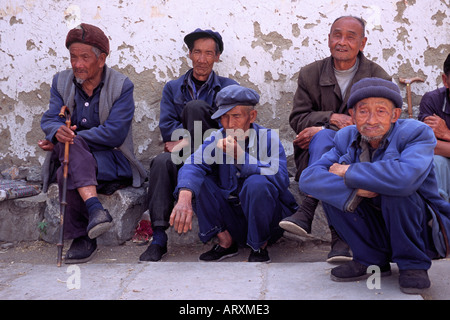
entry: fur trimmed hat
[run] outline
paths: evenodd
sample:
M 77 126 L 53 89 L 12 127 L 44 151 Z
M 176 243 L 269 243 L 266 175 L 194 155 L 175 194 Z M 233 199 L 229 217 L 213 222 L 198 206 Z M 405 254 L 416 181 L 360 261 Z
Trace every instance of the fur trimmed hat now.
M 66 39 L 66 46 L 69 50 L 70 45 L 74 43 L 81 43 L 93 46 L 97 48 L 102 52 L 108 55 L 110 50 L 109 45 L 109 40 L 102 30 L 95 26 L 86 23 L 82 23 L 68 32 Z

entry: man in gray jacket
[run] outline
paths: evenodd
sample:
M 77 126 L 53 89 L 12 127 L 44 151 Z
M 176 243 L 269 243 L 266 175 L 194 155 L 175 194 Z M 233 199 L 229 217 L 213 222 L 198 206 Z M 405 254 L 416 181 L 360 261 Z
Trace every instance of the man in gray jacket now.
M 96 238 L 108 230 L 112 224 L 112 217 L 98 200 L 97 192 L 112 193 L 118 186 L 131 184 L 138 188 L 146 179 L 146 171 L 135 157 L 132 136 L 132 122 L 135 108 L 133 96 L 134 85 L 126 76 L 106 66 L 105 61 L 109 51 L 109 40 L 100 28 L 83 23 L 78 27 L 70 30 L 66 39 L 66 46 L 69 50 L 72 68 L 58 73 L 53 79 L 50 95 L 49 109 L 45 112 L 41 120 L 41 127 L 47 137 L 39 142 L 39 147 L 49 152 L 43 167 L 44 183 L 44 193 L 52 179 L 51 166 L 57 167 L 64 162 L 64 144 L 70 142 L 67 184 L 67 205 L 64 223 L 64 235 L 66 239 L 74 239 L 65 257 L 65 263 L 79 263 L 89 261 L 96 252 Z M 67 127 L 58 115 L 64 105 L 71 111 L 71 128 Z M 56 173 L 61 195 L 63 177 L 61 165 Z M 103 186 L 110 190 L 100 190 Z
M 319 159 L 331 146 L 335 132 L 340 129 L 352 124 L 351 118 L 348 114 L 347 103 L 351 86 L 360 79 L 370 77 L 376 77 L 391 80 L 390 76 L 377 64 L 367 59 L 362 53 L 367 40 L 365 36 L 365 25 L 362 19 L 351 16 L 342 16 L 333 22 L 328 38 L 328 45 L 332 55 L 324 59 L 314 62 L 302 68 L 298 78 L 298 87 L 293 100 L 293 109 L 289 118 L 290 124 L 297 135 L 293 142 L 297 171 L 296 180 L 298 180 L 302 171 L 310 164 Z M 303 236 L 311 232 L 311 226 L 318 200 L 307 196 L 296 213 L 280 222 L 280 226 L 290 232 Z M 327 262 L 352 259 L 347 245 L 339 238 L 331 226 L 332 246 Z M 318 134 L 329 136 L 329 144 L 314 144 L 312 139 Z

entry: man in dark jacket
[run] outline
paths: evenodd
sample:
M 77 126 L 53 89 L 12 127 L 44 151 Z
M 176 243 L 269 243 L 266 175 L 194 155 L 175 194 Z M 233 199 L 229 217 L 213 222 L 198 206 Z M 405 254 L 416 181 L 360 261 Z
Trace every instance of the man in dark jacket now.
M 96 238 L 108 230 L 112 224 L 112 217 L 98 200 L 97 191 L 104 193 L 112 193 L 111 186 L 126 185 L 141 186 L 147 176 L 145 170 L 135 157 L 132 139 L 132 122 L 135 108 L 133 96 L 134 85 L 126 76 L 106 66 L 105 61 L 109 51 L 109 40 L 102 30 L 95 26 L 84 23 L 68 32 L 65 45 L 69 50 L 72 69 L 60 72 L 53 78 L 49 108 L 41 118 L 41 127 L 47 138 L 39 142 L 39 147 L 49 152 L 43 167 L 45 192 L 52 179 L 51 168 L 53 162 L 57 166 L 64 161 L 64 144 L 70 142 L 67 184 L 67 204 L 64 222 L 64 234 L 66 239 L 74 239 L 65 257 L 65 263 L 79 263 L 88 261 L 96 252 Z M 59 114 L 64 105 L 70 110 L 72 127 L 68 128 Z M 63 187 L 62 165 L 57 172 L 57 179 L 61 195 Z
M 391 80 L 390 76 L 377 64 L 368 60 L 362 53 L 367 40 L 365 36 L 365 24 L 360 18 L 345 16 L 335 20 L 328 36 L 328 45 L 330 49 L 331 56 L 322 60 L 314 62 L 302 68 L 299 73 L 297 90 L 294 97 L 293 108 L 289 118 L 290 124 L 297 135 L 294 141 L 295 164 L 297 168 L 296 181 L 300 176 L 301 172 L 311 163 L 318 159 L 330 148 L 335 132 L 340 129 L 353 124 L 347 110 L 347 102 L 352 84 L 363 78 L 370 77 L 377 77 Z M 311 232 L 311 226 L 318 200 L 308 196 L 303 201 L 297 213 L 281 221 L 280 226 L 290 232 L 303 236 Z M 351 259 L 351 255 L 346 244 L 341 241 L 331 226 L 330 226 L 332 239 L 331 249 L 327 261 L 337 261 Z M 318 134 L 323 139 L 315 138 L 319 142 L 314 144 L 312 140 Z
M 441 196 L 448 202 L 450 199 L 450 114 L 450 53 L 444 62 L 443 69 L 442 79 L 444 86 L 424 94 L 420 103 L 420 107 L 419 111 L 418 120 L 423 121 L 432 128 L 437 140 L 434 159 L 436 175 Z
M 182 159 L 188 157 L 190 153 L 203 143 L 203 134 L 210 129 L 219 127 L 217 120 L 211 119 L 211 115 L 216 111 L 215 98 L 217 93 L 223 88 L 232 84 L 238 84 L 233 80 L 219 76 L 213 71 L 214 63 L 218 62 L 224 47 L 221 35 L 211 30 L 197 29 L 183 38 L 189 49 L 189 57 L 192 61 L 193 68 L 179 78 L 168 82 L 164 87 L 160 107 L 160 118 L 159 125 L 164 144 L 164 152 L 151 161 L 150 168 L 148 199 L 148 207 L 153 230 L 153 239 L 147 250 L 139 257 L 140 261 L 159 261 L 167 251 L 167 236 L 165 231 L 169 226 L 169 219 L 173 206 L 174 201 L 173 192 L 176 186 L 178 170 L 182 165 Z

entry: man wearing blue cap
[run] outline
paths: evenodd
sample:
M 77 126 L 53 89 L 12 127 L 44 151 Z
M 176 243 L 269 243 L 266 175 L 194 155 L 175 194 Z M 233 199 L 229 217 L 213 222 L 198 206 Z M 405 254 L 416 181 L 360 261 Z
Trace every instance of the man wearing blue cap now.
M 292 195 L 288 190 L 289 180 L 284 149 L 276 133 L 255 123 L 257 112 L 254 107 L 259 101 L 259 96 L 254 90 L 233 84 L 221 90 L 217 95 L 216 102 L 219 108 L 213 115 L 213 119 L 219 118 L 223 128 L 214 132 L 186 162 L 179 172 L 175 194 L 178 199 L 170 218 L 170 222 L 179 233 L 186 232 L 191 229 L 193 212 L 197 214 L 199 225 L 199 237 L 205 243 L 217 235 L 219 242 L 212 249 L 199 257 L 200 261 L 216 261 L 238 254 L 238 245 L 248 245 L 252 248 L 248 261 L 253 262 L 266 262 L 270 261 L 266 246 L 269 242 L 274 241 L 282 234 L 278 224 L 281 219 L 295 212 L 297 205 Z
M 159 126 L 164 144 L 164 152 L 151 161 L 150 168 L 148 198 L 148 207 L 153 230 L 153 240 L 147 249 L 140 257 L 140 261 L 158 261 L 167 251 L 167 236 L 165 231 L 169 226 L 169 219 L 174 203 L 173 191 L 177 182 L 177 173 L 183 163 L 174 163 L 172 155 L 182 153 L 180 157 L 185 158 L 201 144 L 202 138 L 195 147 L 193 138 L 197 136 L 203 137 L 204 132 L 212 128 L 219 128 L 219 124 L 216 119 L 211 119 L 211 115 L 216 111 L 215 98 L 217 93 L 223 88 L 232 84 L 238 84 L 234 80 L 219 76 L 213 71 L 214 63 L 218 62 L 225 45 L 220 34 L 211 30 L 197 29 L 184 37 L 184 41 L 188 47 L 193 67 L 185 74 L 179 78 L 168 82 L 164 87 L 160 107 L 160 117 Z
M 338 233 L 349 245 L 353 253 L 353 260 L 333 269 L 330 274 L 333 281 L 355 281 L 369 277 L 368 269 L 377 270 L 381 276 L 390 275 L 390 261 L 397 263 L 399 270 L 399 282 L 401 290 L 406 293 L 421 293 L 430 286 L 427 270 L 431 267 L 431 259 L 447 256 L 449 252 L 448 235 L 450 235 L 450 205 L 439 196 L 433 163 L 433 157 L 436 141 L 432 129 L 423 123 L 412 119 L 400 119 L 402 100 L 398 86 L 392 82 L 377 78 L 368 78 L 359 81 L 352 86 L 348 103 L 349 111 L 355 124 L 339 130 L 336 134 L 333 148 L 319 160 L 304 170 L 300 178 L 300 186 L 302 190 L 322 201 L 325 212 Z

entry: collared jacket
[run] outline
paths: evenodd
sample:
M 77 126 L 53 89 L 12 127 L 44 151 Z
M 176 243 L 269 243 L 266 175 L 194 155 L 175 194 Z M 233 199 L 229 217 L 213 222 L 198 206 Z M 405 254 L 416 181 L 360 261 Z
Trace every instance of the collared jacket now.
M 293 108 L 289 118 L 290 125 L 296 134 L 300 133 L 303 129 L 314 126 L 323 126 L 336 130 L 338 129 L 329 125 L 330 118 L 333 113 L 348 114 L 347 105 L 350 90 L 352 85 L 363 78 L 372 77 L 382 78 L 391 81 L 392 79 L 381 66 L 369 60 L 361 52 L 358 54 L 359 60 L 359 65 L 355 75 L 348 87 L 344 98 L 342 97 L 340 88 L 334 73 L 333 60 L 331 56 L 321 60 L 312 63 L 302 68 L 300 71 L 298 79 L 298 87 L 295 93 L 293 101 Z M 308 164 L 309 154 L 308 150 L 302 149 L 296 146 L 294 148 L 296 166 L 298 171 L 296 177 L 297 181 L 301 172 Z
M 434 211 L 438 213 L 442 229 L 445 233 L 445 237 L 450 234 L 450 204 L 443 200 L 439 195 L 434 169 L 433 158 L 436 141 L 432 129 L 422 122 L 411 119 L 399 119 L 393 126 L 383 145 L 374 151 L 370 162 L 360 162 L 360 156 L 362 152 L 358 142 L 360 135 L 354 124 L 338 131 L 335 136 L 334 147 L 319 160 L 304 170 L 300 178 L 299 186 L 302 191 L 345 212 L 349 212 L 355 209 L 354 204 L 357 189 L 362 189 L 393 197 L 405 197 L 417 192 Z M 347 164 L 351 165 L 343 178 L 328 171 L 333 163 Z
M 284 149 L 275 130 L 267 129 L 257 124 L 253 123 L 251 127 L 251 132 L 248 142 L 245 147 L 245 153 L 243 158 L 235 160 L 219 149 L 215 147 L 218 140 L 226 137 L 226 133 L 223 128 L 212 133 L 180 169 L 178 176 L 178 183 L 174 193 L 177 198 L 179 190 L 185 188 L 191 190 L 195 197 L 199 195 L 204 178 L 207 175 L 214 176 L 221 191 L 224 198 L 227 199 L 232 195 L 237 195 L 244 180 L 252 175 L 263 175 L 278 189 L 280 202 L 282 203 L 286 213 L 290 215 L 295 212 L 297 205 L 293 196 L 288 189 L 289 185 L 289 178 L 287 168 L 287 163 Z
M 429 92 L 425 93 L 421 99 L 419 111 L 418 120 L 423 121 L 426 117 L 431 116 L 435 114 L 444 120 L 447 126 L 450 127 L 450 102 L 448 98 L 449 96 L 449 91 L 446 87 L 442 87 Z
M 41 127 L 46 135 L 46 139 L 56 144 L 54 136 L 59 127 L 65 123 L 58 115 L 62 106 L 66 105 L 74 117 L 72 124 L 78 124 L 77 134 L 87 142 L 92 152 L 98 152 L 96 158 L 97 162 L 101 162 L 102 157 L 101 153 L 105 151 L 118 152 L 130 163 L 133 179 L 133 187 L 140 187 L 145 180 L 147 175 L 141 163 L 135 158 L 132 134 L 132 121 L 135 107 L 133 96 L 134 85 L 126 76 L 105 65 L 102 76 L 102 83 L 96 90 L 100 91 L 98 97 L 95 101 L 95 111 L 97 115 L 91 117 L 97 119 L 98 123 L 90 128 L 81 129 L 84 117 L 80 116 L 83 106 L 76 106 L 76 90 L 76 86 L 72 69 L 57 73 L 53 78 L 49 108 L 44 114 L 41 120 Z M 42 172 L 44 183 L 43 190 L 46 191 L 50 182 L 51 153 L 49 152 L 43 166 Z M 87 123 L 95 120 L 86 118 Z M 103 163 L 98 163 L 99 168 Z
M 187 73 L 177 79 L 169 81 L 164 87 L 160 104 L 160 117 L 159 126 L 163 141 L 166 142 L 171 141 L 171 134 L 177 129 L 183 129 L 181 118 L 182 111 L 187 102 L 194 100 L 203 100 L 211 106 L 214 112 L 218 108 L 215 104 L 216 94 L 223 88 L 229 85 L 237 84 L 237 82 L 229 78 L 218 76 L 213 70 L 208 79 L 198 92 L 195 90 L 195 86 L 190 78 L 194 69 L 190 69 Z

